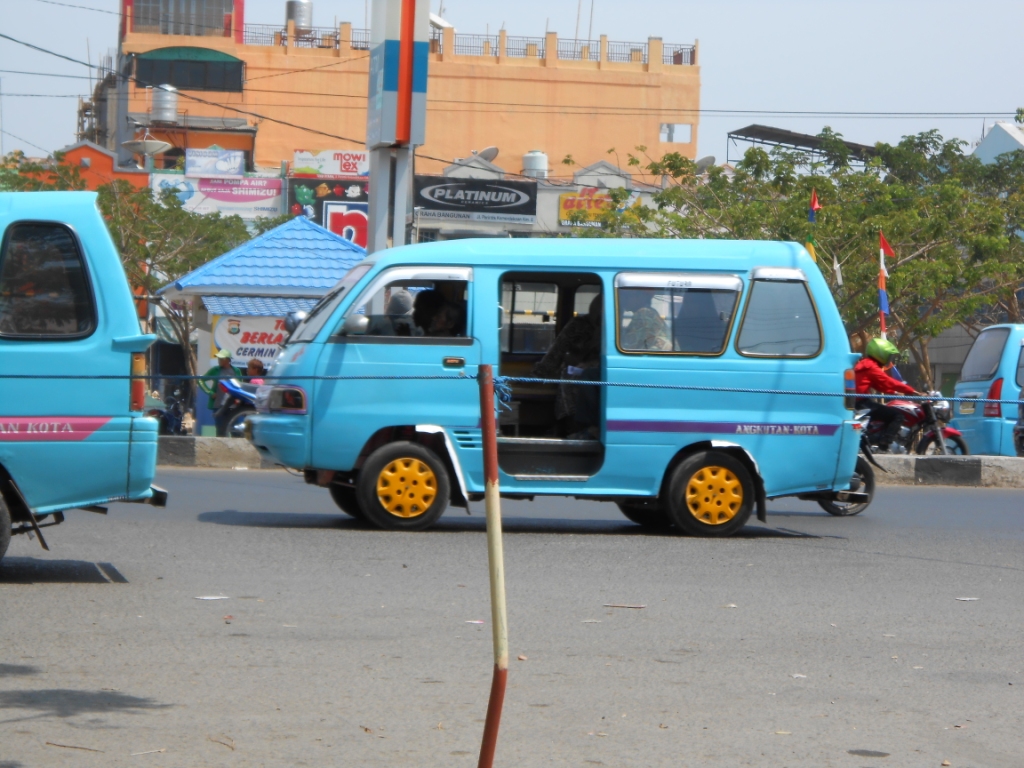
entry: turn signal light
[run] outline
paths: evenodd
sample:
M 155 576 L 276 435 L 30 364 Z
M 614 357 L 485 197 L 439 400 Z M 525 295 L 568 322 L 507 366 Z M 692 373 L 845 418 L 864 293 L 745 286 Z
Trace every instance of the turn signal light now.
M 987 395 L 987 400 L 1000 400 L 1002 396 L 1003 378 L 998 378 L 992 384 Z M 1001 417 L 1002 413 L 1000 403 L 987 402 L 984 406 L 983 413 L 984 417 Z
M 143 411 L 145 404 L 146 382 L 143 378 L 137 378 L 146 376 L 146 358 L 144 353 L 133 353 L 131 363 L 131 372 L 132 378 L 130 382 L 130 411 Z
M 844 391 L 846 395 L 844 399 L 845 407 L 849 410 L 855 410 L 856 391 L 855 373 L 853 369 L 849 369 L 844 372 Z
M 306 394 L 301 388 L 291 386 L 273 387 L 269 396 L 268 409 L 271 413 L 277 412 L 290 413 L 306 413 Z

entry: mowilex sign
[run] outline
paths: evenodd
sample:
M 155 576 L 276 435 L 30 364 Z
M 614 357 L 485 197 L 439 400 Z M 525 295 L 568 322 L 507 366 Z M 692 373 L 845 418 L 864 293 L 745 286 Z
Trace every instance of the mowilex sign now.
M 417 175 L 415 179 L 414 206 L 420 210 L 419 214 L 421 218 L 446 220 L 532 224 L 536 221 L 537 201 L 537 182 L 475 179 L 457 179 L 441 176 L 427 176 Z

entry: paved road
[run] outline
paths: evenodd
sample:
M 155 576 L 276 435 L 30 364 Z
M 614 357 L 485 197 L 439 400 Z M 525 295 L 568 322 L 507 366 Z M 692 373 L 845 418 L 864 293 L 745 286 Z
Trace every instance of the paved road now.
M 497 759 L 500 766 L 889 766 L 1020 767 L 1024 753 L 1024 662 L 1020 641 L 1024 612 L 1024 512 L 1019 491 L 882 488 L 872 509 L 859 518 L 834 519 L 798 502 L 773 502 L 768 525 L 752 524 L 736 539 L 715 541 L 646 534 L 607 505 L 561 500 L 505 504 L 510 633 L 514 659 Z M 434 532 L 402 535 L 367 530 L 335 511 L 326 493 L 281 472 L 164 471 L 161 480 L 173 493 L 167 511 L 121 504 L 106 518 L 79 511 L 50 533 L 51 554 L 19 536 L 0 569 L 0 766 L 475 766 L 490 677 L 490 629 L 482 509 L 450 511 Z M 643 604 L 643 609 L 606 609 L 608 603 Z

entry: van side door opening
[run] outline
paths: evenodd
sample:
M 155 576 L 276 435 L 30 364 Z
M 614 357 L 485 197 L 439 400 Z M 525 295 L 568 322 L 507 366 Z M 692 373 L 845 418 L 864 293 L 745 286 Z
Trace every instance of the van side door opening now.
M 514 382 L 511 400 L 499 416 L 498 454 L 501 470 L 521 480 L 583 481 L 599 472 L 604 462 L 604 446 L 601 439 L 604 416 L 601 387 L 568 383 L 573 380 L 600 381 L 603 377 L 603 294 L 600 276 L 592 273 L 508 272 L 500 277 L 500 375 L 521 378 L 563 379 L 567 384 Z

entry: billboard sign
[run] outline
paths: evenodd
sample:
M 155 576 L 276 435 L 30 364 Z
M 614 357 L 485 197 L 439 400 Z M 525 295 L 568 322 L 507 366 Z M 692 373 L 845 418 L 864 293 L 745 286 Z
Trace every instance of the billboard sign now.
M 296 150 L 293 156 L 292 174 L 297 177 L 327 178 L 332 179 L 358 177 L 367 177 L 369 173 L 369 153 L 365 151 L 337 150 L 326 150 L 318 151 Z
M 203 149 L 185 149 L 185 176 L 192 178 L 244 178 L 246 168 L 244 151 L 238 150 Z
M 236 179 L 203 178 L 199 179 L 189 178 L 178 173 L 157 173 L 150 174 L 150 185 L 156 197 L 171 189 L 186 211 L 201 214 L 218 212 L 224 215 L 237 215 L 246 220 L 251 220 L 262 217 L 270 218 L 282 215 L 284 211 L 283 180 L 279 178 L 257 178 L 253 177 Z
M 303 215 L 316 223 L 364 248 L 368 245 L 368 185 L 366 181 L 349 181 L 291 178 L 289 182 L 289 212 L 294 216 Z
M 416 176 L 414 186 L 414 206 L 419 209 L 420 218 L 445 220 L 532 224 L 536 222 L 537 198 L 537 182 L 479 179 L 461 179 L 439 176 Z
M 564 227 L 599 228 L 603 226 L 601 219 L 603 214 L 613 209 L 614 204 L 611 195 L 606 191 L 602 191 L 595 187 L 584 187 L 580 191 L 567 193 L 559 195 L 559 224 Z M 639 192 L 633 192 L 616 210 L 623 211 L 639 202 Z
M 221 349 L 228 349 L 232 354 L 232 364 L 244 369 L 249 360 L 254 358 L 262 360 L 268 371 L 273 364 L 287 334 L 284 318 L 257 316 L 222 316 L 214 315 L 211 319 L 212 328 L 210 357 L 214 358 Z

